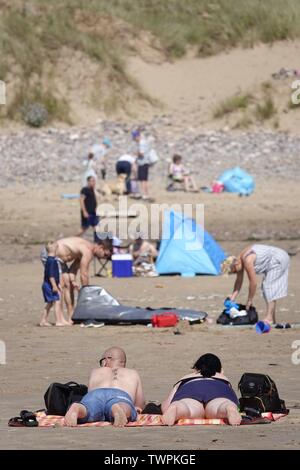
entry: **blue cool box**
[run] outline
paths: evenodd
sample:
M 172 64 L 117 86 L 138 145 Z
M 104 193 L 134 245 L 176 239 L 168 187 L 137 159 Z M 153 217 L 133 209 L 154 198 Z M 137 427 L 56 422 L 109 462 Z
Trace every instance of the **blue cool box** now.
M 113 277 L 132 277 L 133 273 L 132 269 L 133 263 L 132 255 L 128 254 L 114 254 L 116 255 L 112 255 L 112 273 Z

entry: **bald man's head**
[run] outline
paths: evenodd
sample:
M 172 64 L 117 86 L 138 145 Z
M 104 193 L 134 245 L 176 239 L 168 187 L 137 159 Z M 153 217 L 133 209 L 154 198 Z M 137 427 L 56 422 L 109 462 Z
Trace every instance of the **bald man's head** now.
M 125 352 L 122 348 L 116 347 L 111 347 L 105 351 L 100 361 L 100 365 L 103 367 L 108 367 L 112 368 L 119 367 L 125 367 L 126 365 L 126 356 Z

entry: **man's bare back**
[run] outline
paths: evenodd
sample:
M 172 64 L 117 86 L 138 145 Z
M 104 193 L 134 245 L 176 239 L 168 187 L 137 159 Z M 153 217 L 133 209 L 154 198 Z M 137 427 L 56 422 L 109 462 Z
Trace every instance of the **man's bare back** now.
M 79 237 L 70 237 L 57 240 L 57 246 L 58 244 L 57 252 L 57 256 L 65 262 L 71 262 L 77 260 L 81 260 L 82 256 L 90 256 L 92 259 L 93 253 L 93 244 L 86 240 Z
M 137 407 L 143 406 L 143 398 L 139 394 L 141 385 L 141 381 L 139 375 L 135 370 L 122 367 L 120 368 L 112 368 L 105 367 L 93 370 L 90 376 L 89 383 L 89 391 L 99 388 L 115 388 L 120 389 L 128 393 Z
M 135 370 L 126 368 L 126 354 L 120 347 L 112 347 L 105 351 L 103 356 L 100 360 L 100 369 L 94 369 L 91 373 L 89 381 L 89 389 L 87 394 L 80 403 L 73 403 L 66 414 L 65 419 L 66 426 L 75 426 L 79 419 L 87 419 L 91 422 L 107 417 L 112 420 L 115 426 L 124 426 L 128 420 L 135 420 L 137 416 L 137 409 L 144 409 L 145 401 L 141 380 L 139 374 Z

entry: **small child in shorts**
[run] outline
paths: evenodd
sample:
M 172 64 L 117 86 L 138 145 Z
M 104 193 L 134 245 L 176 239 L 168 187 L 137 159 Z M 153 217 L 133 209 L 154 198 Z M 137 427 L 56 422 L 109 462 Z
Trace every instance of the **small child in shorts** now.
M 48 255 L 44 269 L 44 280 L 42 286 L 42 290 L 45 302 L 46 303 L 43 315 L 39 324 L 41 326 L 52 326 L 48 319 L 52 307 L 54 306 L 55 316 L 56 317 L 55 326 L 66 326 L 70 324 L 65 319 L 63 315 L 61 297 L 60 274 L 58 261 L 56 257 L 57 246 L 57 242 L 48 242 L 46 246 Z

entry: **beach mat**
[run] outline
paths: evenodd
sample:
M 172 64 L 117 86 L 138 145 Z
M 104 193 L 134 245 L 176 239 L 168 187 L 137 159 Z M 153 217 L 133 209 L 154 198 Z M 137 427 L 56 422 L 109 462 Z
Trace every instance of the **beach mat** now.
M 139 415 L 137 421 L 128 423 L 125 427 L 163 426 L 164 426 L 161 415 L 149 415 Z M 36 414 L 39 427 L 65 427 L 64 422 L 64 417 L 60 416 L 47 415 L 43 412 L 39 412 Z M 223 419 L 180 419 L 175 426 L 211 425 L 228 425 L 227 421 Z M 262 413 L 262 418 L 248 419 L 243 419 L 241 425 L 265 424 L 269 424 L 287 415 L 285 414 Z M 112 426 L 111 422 L 96 422 L 92 423 L 88 423 L 75 426 L 79 428 L 84 427 L 99 427 Z
M 171 312 L 175 314 L 181 319 L 184 320 L 194 321 L 199 320 L 200 322 L 205 320 L 207 313 L 202 311 L 197 311 L 189 309 L 181 309 L 169 307 L 167 308 L 144 308 L 122 305 L 110 294 L 106 290 L 99 286 L 92 286 L 83 286 L 79 292 L 77 303 L 72 318 L 75 323 L 78 323 L 90 320 L 94 320 L 108 324 L 146 324 L 151 323 L 152 316 Z

